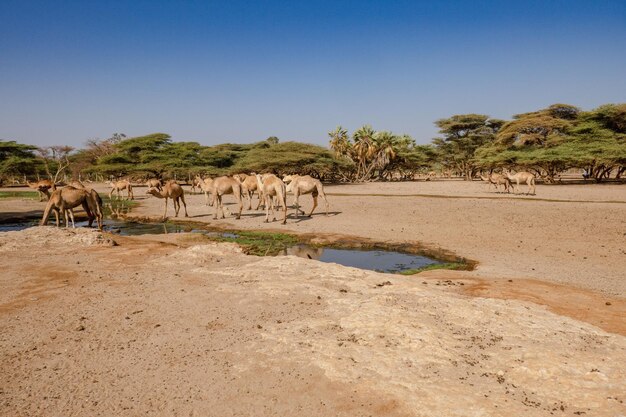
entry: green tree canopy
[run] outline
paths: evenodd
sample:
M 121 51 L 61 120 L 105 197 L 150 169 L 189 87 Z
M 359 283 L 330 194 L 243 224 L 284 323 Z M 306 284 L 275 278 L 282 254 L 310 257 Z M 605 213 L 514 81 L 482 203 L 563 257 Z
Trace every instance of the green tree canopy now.
M 439 132 L 443 137 L 435 138 L 433 142 L 439 154 L 439 162 L 446 167 L 462 173 L 466 180 L 471 180 L 478 169 L 478 165 L 475 159 L 475 154 L 478 148 L 494 141 L 496 135 L 505 122 L 497 119 L 490 119 L 489 116 L 477 114 L 464 114 L 462 115 L 455 115 L 449 118 L 437 120 L 435 124 L 440 128 Z

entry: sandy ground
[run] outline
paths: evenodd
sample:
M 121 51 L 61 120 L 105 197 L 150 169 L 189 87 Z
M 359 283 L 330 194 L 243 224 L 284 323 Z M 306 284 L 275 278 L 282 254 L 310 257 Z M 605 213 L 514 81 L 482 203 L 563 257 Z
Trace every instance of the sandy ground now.
M 480 262 L 476 274 L 501 278 L 532 278 L 577 286 L 623 297 L 626 293 L 626 185 L 596 185 L 538 186 L 537 197 L 490 193 L 483 182 L 435 181 L 436 182 L 379 183 L 327 187 L 331 216 L 323 216 L 323 204 L 312 217 L 295 220 L 292 209 L 286 227 L 277 222 L 264 224 L 262 212 L 244 210 L 242 219 L 237 221 L 232 217 L 216 221 L 212 220 L 213 208 L 204 206 L 204 195 L 187 195 L 189 219 L 229 228 L 250 229 L 267 228 L 305 233 L 350 235 L 370 238 L 377 241 L 406 242 L 450 250 L 459 255 Z M 153 197 L 144 199 L 138 190 L 141 205 L 131 213 L 136 216 L 161 216 L 164 202 Z M 303 196 L 300 202 L 307 211 L 312 205 L 310 196 Z M 227 208 L 235 212 L 234 197 L 226 196 Z M 170 216 L 174 215 L 170 202 Z
M 323 239 L 346 235 L 379 241 L 406 242 L 446 249 L 479 262 L 477 271 L 435 271 L 410 277 L 381 274 L 293 257 L 265 258 L 245 256 L 234 245 L 203 242 L 199 236 L 177 235 L 124 238 L 82 229 L 69 231 L 48 227 L 0 234 L 0 416 L 212 415 L 437 416 L 565 415 L 626 416 L 626 337 L 624 300 L 626 256 L 626 186 L 594 186 L 538 187 L 538 197 L 507 196 L 486 191 L 485 184 L 443 181 L 328 187 L 331 215 L 264 225 L 261 213 L 245 211 L 243 218 L 213 221 L 200 195 L 187 195 L 190 220 L 228 228 L 267 228 L 313 234 Z M 44 203 L 0 200 L 0 219 L 40 213 Z M 159 216 L 164 201 L 145 197 L 140 187 L 134 216 Z M 303 198 L 305 208 L 310 208 L 310 197 Z

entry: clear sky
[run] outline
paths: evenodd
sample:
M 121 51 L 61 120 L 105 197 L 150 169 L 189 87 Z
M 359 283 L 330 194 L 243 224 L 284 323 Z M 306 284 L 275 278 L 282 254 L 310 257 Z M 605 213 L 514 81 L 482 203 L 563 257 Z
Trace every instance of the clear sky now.
M 461 113 L 480 113 L 502 118 L 562 101 L 588 109 L 605 103 L 626 101 L 626 0 L 503 1 L 298 1 L 158 1 L 59 1 L 0 0 L 0 139 L 40 145 L 65 144 L 81 147 L 88 138 L 106 138 L 116 131 L 132 136 L 156 132 L 170 133 L 174 140 L 191 140 L 206 144 L 259 141 L 270 136 L 327 145 L 327 132 L 341 124 L 351 131 L 366 123 L 377 129 L 410 134 L 419 143 L 428 143 L 436 134 L 433 120 Z

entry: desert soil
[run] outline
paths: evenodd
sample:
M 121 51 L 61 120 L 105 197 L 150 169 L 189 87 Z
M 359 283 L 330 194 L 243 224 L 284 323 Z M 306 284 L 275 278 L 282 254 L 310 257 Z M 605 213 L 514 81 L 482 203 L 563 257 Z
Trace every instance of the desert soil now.
M 217 244 L 186 234 L 126 238 L 84 229 L 66 230 L 47 227 L 0 234 L 0 416 L 212 415 L 403 416 L 447 416 L 556 415 L 621 416 L 626 414 L 626 340 L 624 290 L 626 259 L 626 187 L 614 185 L 538 186 L 538 197 L 510 196 L 487 192 L 484 184 L 442 181 L 328 187 L 331 216 L 323 216 L 323 203 L 314 217 L 264 224 L 260 212 L 245 211 L 241 219 L 213 220 L 200 195 L 187 195 L 190 220 L 227 228 L 283 230 L 317 235 L 323 241 L 342 236 L 442 248 L 478 262 L 476 271 L 433 271 L 414 276 L 388 275 L 293 257 L 262 258 L 244 255 L 233 244 Z M 0 200 L 0 219 L 40 213 L 44 203 L 24 200 Z M 143 197 L 137 188 L 139 205 L 131 216 L 156 217 L 162 213 L 163 200 Z M 309 210 L 309 195 L 300 201 Z

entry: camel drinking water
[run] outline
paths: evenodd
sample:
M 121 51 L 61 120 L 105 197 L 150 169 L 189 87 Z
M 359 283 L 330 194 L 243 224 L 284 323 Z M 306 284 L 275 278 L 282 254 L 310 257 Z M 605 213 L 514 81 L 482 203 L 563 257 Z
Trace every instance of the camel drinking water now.
M 40 201 L 45 201 L 49 200 L 50 196 L 50 188 L 52 191 L 56 190 L 56 185 L 50 180 L 41 180 L 36 182 L 31 182 L 33 183 L 27 181 L 27 186 L 30 188 L 35 189 L 38 193 L 40 197 Z
M 165 199 L 165 208 L 163 218 L 165 221 L 167 212 L 168 198 L 172 199 L 174 204 L 175 213 L 175 217 L 178 217 L 180 206 L 180 200 L 184 204 L 185 217 L 189 217 L 187 212 L 185 199 L 184 198 L 184 191 L 182 187 L 175 182 L 171 181 L 164 185 L 162 190 L 158 190 L 157 188 L 149 188 L 145 194 L 150 194 L 158 198 Z
M 40 225 L 46 225 L 51 211 L 55 213 L 57 228 L 59 225 L 59 213 L 64 216 L 66 227 L 70 226 L 69 225 L 70 218 L 72 222 L 72 227 L 75 227 L 73 209 L 79 206 L 83 207 L 89 219 L 90 228 L 95 218 L 97 221 L 99 230 L 102 230 L 102 221 L 103 215 L 101 201 L 95 190 L 88 191 L 83 189 L 68 186 L 61 189 L 58 189 L 53 192 L 46 206 Z
M 221 208 L 222 213 L 222 218 L 225 218 L 224 210 L 222 200 L 224 194 L 233 194 L 238 203 L 239 209 L 235 219 L 240 219 L 243 207 L 241 193 L 241 184 L 234 177 L 223 176 L 214 179 L 211 188 L 211 192 L 213 196 L 214 214 L 213 219 L 217 219 Z
M 531 193 L 532 190 L 532 195 L 536 195 L 535 179 L 535 175 L 529 172 L 522 171 L 515 174 L 511 174 L 510 170 L 505 170 L 504 173 L 507 178 L 512 182 L 515 182 L 519 193 L 520 183 L 524 183 L 528 184 L 527 195 Z M 514 190 L 515 193 L 515 187 Z
M 287 211 L 286 198 L 286 188 L 285 183 L 273 174 L 262 176 L 258 174 L 256 176 L 258 188 L 261 192 L 265 199 L 265 204 L 266 214 L 265 223 L 269 222 L 269 213 L 272 212 L 273 221 L 275 220 L 274 209 L 271 199 L 276 198 L 277 202 L 282 206 L 283 212 L 283 219 L 282 224 L 286 224 Z
M 294 194 L 296 211 L 296 217 L 297 219 L 300 211 L 304 214 L 304 211 L 300 210 L 299 201 L 299 196 L 303 194 L 311 194 L 313 199 L 313 206 L 308 216 L 310 218 L 318 204 L 317 201 L 318 196 L 322 197 L 325 203 L 326 209 L 326 215 L 328 215 L 329 205 L 321 181 L 318 180 L 308 175 L 303 176 L 297 175 L 288 175 L 283 178 L 284 182 L 288 184 L 288 190 Z

